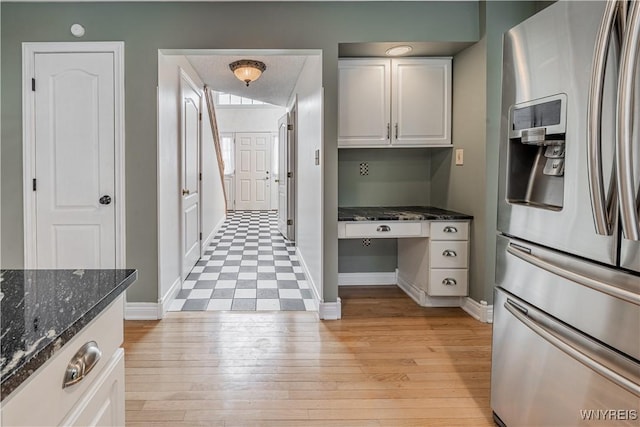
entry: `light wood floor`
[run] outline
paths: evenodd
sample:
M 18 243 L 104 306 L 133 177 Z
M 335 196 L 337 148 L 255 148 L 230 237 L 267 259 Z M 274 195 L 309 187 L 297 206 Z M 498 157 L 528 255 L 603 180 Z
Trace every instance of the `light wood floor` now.
M 421 309 L 396 287 L 372 288 L 341 288 L 343 320 L 318 322 L 316 312 L 188 312 L 170 313 L 163 321 L 125 322 L 126 400 L 126 425 L 194 426 L 493 426 L 489 401 L 491 327 L 475 320 L 459 309 Z

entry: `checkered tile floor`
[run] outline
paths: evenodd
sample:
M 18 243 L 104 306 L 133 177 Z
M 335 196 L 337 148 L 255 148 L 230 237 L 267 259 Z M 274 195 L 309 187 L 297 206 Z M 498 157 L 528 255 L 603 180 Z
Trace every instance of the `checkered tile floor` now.
M 277 212 L 269 211 L 237 211 L 228 213 L 227 219 L 200 260 L 184 282 L 183 287 L 171 305 L 168 311 L 219 311 L 223 310 L 244 311 L 259 311 L 264 310 L 275 311 L 316 310 L 311 290 L 295 253 L 295 245 L 284 239 L 277 229 Z

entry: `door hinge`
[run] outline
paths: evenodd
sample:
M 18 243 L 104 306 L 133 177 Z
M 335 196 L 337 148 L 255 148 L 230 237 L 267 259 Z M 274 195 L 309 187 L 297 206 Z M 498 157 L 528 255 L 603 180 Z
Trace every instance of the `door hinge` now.
M 287 172 L 287 178 L 291 178 L 293 177 L 292 172 Z
M 32 91 L 35 91 L 35 87 L 36 83 L 35 78 L 32 78 Z
M 293 225 L 293 220 L 289 219 L 287 221 L 287 225 Z
M 199 113 L 199 120 L 202 121 L 202 113 Z
M 202 173 L 199 173 L 199 180 L 202 181 Z
M 201 231 L 199 234 L 199 239 L 202 240 L 203 236 Z
M 292 124 L 288 124 L 287 126 L 287 130 L 291 131 L 293 130 L 293 126 Z
M 37 180 L 34 178 L 32 181 L 32 187 L 33 191 L 36 191 L 37 187 Z

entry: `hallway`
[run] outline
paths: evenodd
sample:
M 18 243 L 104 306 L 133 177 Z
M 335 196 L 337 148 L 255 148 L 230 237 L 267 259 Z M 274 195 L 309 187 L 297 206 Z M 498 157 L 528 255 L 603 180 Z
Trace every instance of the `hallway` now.
M 277 211 L 236 211 L 228 213 L 227 218 L 200 260 L 184 282 L 183 287 L 171 305 L 168 311 L 316 311 L 315 303 L 304 273 L 295 253 L 295 245 L 284 239 L 277 229 Z

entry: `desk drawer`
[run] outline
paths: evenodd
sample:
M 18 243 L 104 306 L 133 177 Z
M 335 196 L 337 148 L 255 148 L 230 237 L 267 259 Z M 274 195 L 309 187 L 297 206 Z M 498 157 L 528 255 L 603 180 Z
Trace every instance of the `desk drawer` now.
M 387 222 L 350 222 L 345 224 L 345 238 L 387 238 L 410 237 L 419 237 L 423 235 L 422 230 L 422 223 L 418 222 L 393 221 Z
M 468 241 L 432 241 L 430 247 L 430 252 L 429 256 L 431 268 L 468 268 Z
M 465 296 L 468 292 L 468 269 L 431 269 L 428 288 L 428 294 L 431 296 Z
M 432 240 L 468 240 L 469 232 L 469 222 L 441 221 L 432 221 L 430 227 L 430 236 Z

